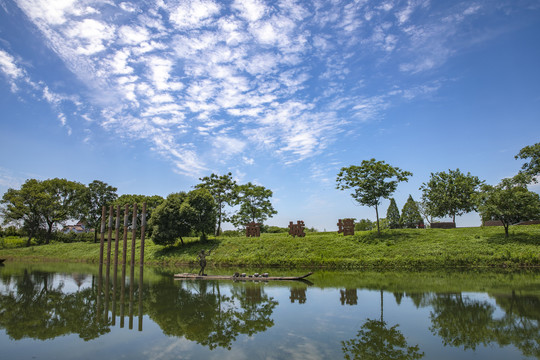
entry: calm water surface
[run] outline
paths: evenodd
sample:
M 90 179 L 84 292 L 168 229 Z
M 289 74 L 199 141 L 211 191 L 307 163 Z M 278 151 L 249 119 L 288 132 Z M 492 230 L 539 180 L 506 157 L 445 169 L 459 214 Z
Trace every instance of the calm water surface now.
M 540 359 L 540 272 L 509 273 L 481 272 L 339 272 L 317 271 L 308 282 L 234 283 L 230 281 L 179 281 L 172 278 L 173 271 L 146 268 L 141 275 L 138 267 L 133 271 L 119 267 L 115 277 L 112 266 L 108 278 L 106 268 L 99 274 L 98 266 L 65 264 L 8 264 L 0 268 L 0 346 L 2 359 L 94 359 L 98 358 L 155 359 L 458 359 Z M 272 270 L 273 275 L 302 275 L 303 270 L 287 271 Z M 224 271 L 209 269 L 213 274 Z

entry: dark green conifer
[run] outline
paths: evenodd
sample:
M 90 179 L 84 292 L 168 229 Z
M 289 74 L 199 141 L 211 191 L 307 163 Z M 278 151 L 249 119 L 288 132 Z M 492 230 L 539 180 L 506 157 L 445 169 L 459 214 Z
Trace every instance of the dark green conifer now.
M 386 215 L 386 219 L 388 220 L 389 227 L 392 229 L 400 228 L 400 214 L 394 198 L 390 198 L 390 204 L 387 211 Z
M 408 228 L 415 228 L 423 221 L 416 203 L 413 199 L 411 195 L 410 195 L 402 210 L 400 221 L 403 227 Z

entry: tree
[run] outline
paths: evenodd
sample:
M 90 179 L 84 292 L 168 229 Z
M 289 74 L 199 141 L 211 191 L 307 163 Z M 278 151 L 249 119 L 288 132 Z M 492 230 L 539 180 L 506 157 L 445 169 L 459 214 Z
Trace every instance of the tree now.
M 115 206 L 125 207 L 125 205 L 130 205 L 137 204 L 137 226 L 140 227 L 142 223 L 142 213 L 143 203 L 147 203 L 146 210 L 146 218 L 147 222 L 152 218 L 154 210 L 164 201 L 164 198 L 158 195 L 148 196 L 144 195 L 128 194 L 124 194 L 119 197 L 114 203 Z M 147 236 L 151 236 L 152 227 L 147 227 L 146 232 Z M 132 218 L 133 217 L 129 216 L 128 221 L 129 226 L 131 226 Z
M 416 204 L 421 216 L 427 221 L 430 226 L 433 221 L 433 217 L 432 214 L 433 212 L 427 203 L 423 201 L 417 201 Z
M 54 225 L 65 221 L 71 218 L 82 216 L 83 211 L 80 205 L 85 192 L 85 186 L 77 182 L 69 181 L 65 179 L 54 178 L 42 181 L 41 186 L 45 197 L 42 206 L 42 215 L 47 225 L 46 244 L 49 244 L 51 234 Z
M 240 185 L 236 187 L 236 199 L 235 204 L 240 206 L 239 210 L 231 219 L 231 221 L 235 227 L 240 228 L 251 222 L 256 222 L 263 223 L 268 218 L 278 213 L 274 209 L 270 201 L 273 194 L 272 191 L 262 186 L 253 185 L 250 181 L 248 184 Z
M 181 213 L 185 215 L 188 218 L 193 230 L 199 233 L 201 241 L 205 241 L 207 237 L 206 234 L 214 232 L 216 221 L 215 201 L 209 191 L 205 189 L 199 189 L 188 192 L 186 200 L 182 206 Z
M 117 197 L 117 188 L 98 180 L 93 180 L 87 187 L 84 201 L 85 209 L 83 217 L 83 220 L 88 228 L 94 229 L 94 242 L 97 242 L 97 234 L 100 227 L 102 211 L 102 206 L 111 206 Z
M 478 177 L 473 176 L 469 173 L 465 174 L 461 173 L 459 169 L 446 172 L 432 173 L 430 179 L 427 183 L 423 183 L 420 189 L 422 192 L 422 200 L 430 210 L 432 216 L 437 217 L 451 216 L 455 224 L 455 215 L 461 215 L 475 210 L 475 204 L 473 196 L 483 182 Z
M 343 167 L 336 177 L 337 189 L 342 190 L 349 189 L 353 189 L 352 197 L 362 205 L 374 207 L 376 211 L 377 223 L 377 229 L 379 236 L 380 234 L 378 207 L 381 203 L 381 199 L 388 199 L 396 189 L 399 182 L 408 181 L 408 177 L 412 176 L 411 172 L 401 170 L 400 168 L 391 166 L 383 161 L 377 161 L 373 158 L 369 160 L 363 160 L 360 166 L 352 165 L 348 167 Z
M 371 220 L 367 219 L 360 219 L 355 225 L 355 231 L 368 231 L 373 229 L 373 223 Z
M 190 235 L 192 228 L 188 218 L 182 212 L 182 206 L 187 198 L 187 194 L 183 192 L 171 194 L 156 208 L 149 222 L 149 225 L 152 229 L 152 239 L 155 244 L 164 245 L 173 245 L 178 237 L 183 245 L 184 243 L 182 237 Z
M 402 210 L 401 218 L 400 219 L 400 223 L 406 228 L 417 228 L 418 224 L 422 222 L 422 216 L 421 216 L 416 203 L 410 194 L 409 197 Z
M 539 181 L 535 177 L 540 174 L 540 143 L 536 143 L 536 144 L 522 148 L 519 153 L 514 157 L 517 159 L 530 159 L 528 163 L 527 161 L 522 167 L 521 173 L 525 174 L 530 176 L 535 183 Z
M 233 206 L 235 200 L 237 183 L 232 178 L 232 174 L 229 172 L 228 174 L 220 176 L 213 173 L 209 176 L 198 179 L 203 182 L 195 186 L 196 189 L 201 189 L 203 188 L 208 190 L 214 198 L 217 216 L 217 225 L 215 235 L 218 236 L 221 232 L 221 223 L 224 221 L 229 221 L 228 214 L 224 211 L 225 205 Z
M 390 229 L 394 229 L 399 228 L 401 224 L 400 221 L 400 214 L 396 203 L 394 198 L 390 198 L 390 204 L 387 211 L 386 215 L 386 219 L 388 220 Z
M 500 184 L 494 186 L 486 185 L 482 186 L 482 192 L 476 196 L 479 211 L 483 220 L 489 220 L 493 219 L 500 220 L 503 224 L 505 231 L 505 236 L 508 237 L 508 231 L 509 225 L 522 221 L 540 219 L 540 196 L 536 193 L 532 192 L 527 189 L 527 183 L 530 179 L 529 175 L 519 174 L 514 177 L 503 179 Z
M 5 225 L 11 222 L 22 222 L 24 228 L 28 233 L 27 246 L 30 246 L 31 240 L 45 223 L 44 219 L 42 215 L 45 204 L 47 200 L 47 197 L 43 190 L 42 182 L 35 179 L 28 179 L 19 190 L 14 189 L 10 189 L 3 195 L 1 203 L 5 205 L 2 209 L 2 213 Z

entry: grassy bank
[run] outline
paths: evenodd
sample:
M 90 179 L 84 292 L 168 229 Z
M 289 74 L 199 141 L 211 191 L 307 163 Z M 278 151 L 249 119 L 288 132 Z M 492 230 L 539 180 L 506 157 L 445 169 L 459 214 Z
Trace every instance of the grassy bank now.
M 285 267 L 289 268 L 308 267 L 351 268 L 393 268 L 510 267 L 540 267 L 540 226 L 516 226 L 512 228 L 510 238 L 505 239 L 503 229 L 498 227 L 480 228 L 438 229 L 410 229 L 388 230 L 377 236 L 376 232 L 358 232 L 353 236 L 344 237 L 335 233 L 309 233 L 305 238 L 294 238 L 285 234 L 264 234 L 259 238 L 231 237 L 210 238 L 208 242 L 202 243 L 194 238 L 185 239 L 185 245 L 166 247 L 156 245 L 147 240 L 145 248 L 145 263 L 151 264 L 196 266 L 197 254 L 201 249 L 215 248 L 208 260 L 210 266 Z M 77 262 L 99 262 L 99 244 L 87 243 L 53 243 L 49 245 L 9 248 L 11 243 L 5 238 L 0 247 L 0 257 L 9 260 L 42 261 L 47 260 Z M 136 259 L 139 259 L 139 241 L 137 241 Z M 130 247 L 128 242 L 128 260 L 130 257 Z

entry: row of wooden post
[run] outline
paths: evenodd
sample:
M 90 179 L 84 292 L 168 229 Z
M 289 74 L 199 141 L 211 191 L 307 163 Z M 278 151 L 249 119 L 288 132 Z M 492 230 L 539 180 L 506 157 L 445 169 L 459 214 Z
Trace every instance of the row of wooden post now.
M 105 233 L 106 227 L 108 231 L 107 238 L 108 242 L 107 246 L 105 288 L 105 311 L 104 316 L 108 318 L 110 266 L 111 260 L 112 237 L 113 223 L 113 206 L 109 206 L 108 227 L 106 225 L 106 207 L 104 206 L 102 210 L 100 245 L 100 255 L 99 264 L 97 313 L 100 314 L 100 302 L 102 283 L 102 270 L 104 263 L 104 251 Z M 132 228 L 130 270 L 129 328 L 132 329 L 133 325 L 133 302 L 134 280 L 135 253 L 137 228 L 137 203 L 133 204 Z M 124 320 L 123 315 L 124 311 L 123 307 L 125 288 L 126 267 L 127 261 L 127 243 L 129 216 L 129 205 L 125 205 L 123 231 L 122 272 L 121 296 L 120 325 L 121 329 L 124 324 Z M 142 297 L 144 258 L 145 232 L 146 230 L 146 201 L 142 208 L 140 253 L 139 296 L 139 331 L 142 331 Z M 120 220 L 120 206 L 118 205 L 116 209 L 115 235 L 113 293 L 112 325 L 115 326 L 116 308 L 116 303 L 115 299 L 116 295 L 117 281 Z
M 133 206 L 132 228 L 131 249 L 131 256 L 130 263 L 134 265 L 135 261 L 136 235 L 137 231 L 137 205 L 136 202 Z M 129 205 L 125 204 L 124 219 L 123 243 L 122 260 L 121 264 L 125 265 L 126 263 L 129 214 Z M 146 201 L 143 205 L 141 224 L 140 264 L 140 266 L 143 266 L 144 260 L 144 251 L 146 224 Z M 109 206 L 108 231 L 107 240 L 108 238 L 106 264 L 110 264 L 112 241 L 113 219 L 113 206 Z M 99 262 L 103 265 L 104 255 L 104 247 L 106 224 L 106 208 L 104 205 L 102 208 L 101 232 L 100 241 L 100 257 Z M 120 221 L 120 204 L 116 208 L 115 239 L 114 264 L 118 264 L 118 256 Z

